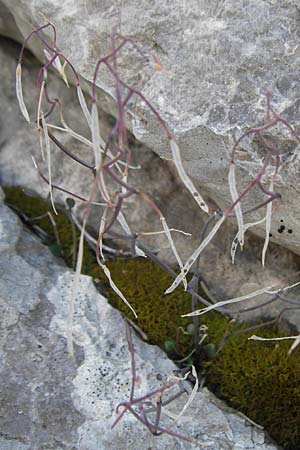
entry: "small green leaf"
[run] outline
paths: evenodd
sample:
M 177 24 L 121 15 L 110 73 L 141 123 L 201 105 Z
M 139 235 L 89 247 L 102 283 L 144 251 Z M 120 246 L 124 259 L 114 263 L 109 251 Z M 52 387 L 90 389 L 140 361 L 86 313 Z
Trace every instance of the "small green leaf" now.
M 194 324 L 192 323 L 188 325 L 186 329 L 187 333 L 190 335 L 194 335 L 195 329 Z
M 175 350 L 175 341 L 173 340 L 166 340 L 164 343 L 165 350 L 168 352 L 171 352 Z

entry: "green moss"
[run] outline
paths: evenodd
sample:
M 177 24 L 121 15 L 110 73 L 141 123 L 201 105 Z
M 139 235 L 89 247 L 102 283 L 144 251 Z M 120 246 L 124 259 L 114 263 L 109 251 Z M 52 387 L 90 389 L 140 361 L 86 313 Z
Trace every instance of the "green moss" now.
M 143 258 L 115 261 L 108 264 L 113 279 L 137 313 L 138 318 L 134 319 L 133 315 L 119 297 L 114 293 L 110 293 L 110 303 L 115 307 L 129 316 L 147 335 L 151 343 L 159 345 L 163 348 L 165 340 L 176 340 L 176 333 L 179 332 L 179 350 L 181 355 L 186 355 L 193 349 L 193 339 L 191 335 L 185 335 L 179 330 L 179 326 L 185 328 L 191 323 L 191 318 L 182 318 L 181 315 L 191 311 L 191 296 L 178 287 L 171 295 L 164 295 L 164 291 L 169 287 L 172 282 L 171 277 L 163 271 L 156 265 L 147 259 Z M 200 323 L 206 324 L 209 328 L 215 323 L 218 315 L 218 322 L 222 324 L 223 331 L 227 324 L 227 320 L 222 316 L 216 313 L 212 313 L 205 317 L 201 317 Z
M 232 337 L 225 346 L 220 354 L 213 362 L 210 368 L 208 378 L 208 387 L 229 404 L 245 414 L 257 423 L 262 424 L 274 439 L 287 450 L 299 450 L 300 446 L 300 356 L 299 349 L 289 356 L 287 355 L 291 342 L 261 342 L 248 340 L 252 333 L 246 333 Z M 276 327 L 260 328 L 259 335 L 265 337 L 283 336 Z
M 32 219 L 43 215 L 49 211 L 51 212 L 56 224 L 57 232 L 61 246 L 58 244 L 55 235 L 53 225 L 48 217 L 32 221 L 32 226 L 41 228 L 48 235 L 44 242 L 53 252 L 57 256 L 63 256 L 68 266 L 72 267 L 73 259 L 73 238 L 72 225 L 68 216 L 67 209 L 57 206 L 58 215 L 54 215 L 50 202 L 32 195 L 25 193 L 23 189 L 19 187 L 9 187 L 3 187 L 5 194 L 5 200 L 8 205 L 11 205 L 30 219 Z M 83 267 L 83 273 L 96 276 L 94 269 L 97 265 L 95 257 L 87 244 L 85 244 Z M 79 239 L 79 233 L 76 229 L 76 238 Z
M 291 342 L 270 343 L 247 341 L 251 333 L 237 335 L 230 338 L 218 356 L 212 360 L 207 360 L 207 352 L 202 351 L 200 363 L 207 372 L 207 382 L 211 390 L 233 407 L 243 412 L 253 420 L 263 425 L 275 440 L 287 450 L 298 450 L 300 446 L 300 352 L 298 347 L 290 357 L 286 355 Z M 113 279 L 138 314 L 136 321 L 127 307 L 108 286 L 106 278 L 97 264 L 92 251 L 86 245 L 82 272 L 101 280 L 101 284 L 105 286 L 106 294 L 111 304 L 130 317 L 147 335 L 149 342 L 163 347 L 167 340 L 170 349 L 174 348 L 172 343 L 180 338 L 173 356 L 178 357 L 187 355 L 193 347 L 193 339 L 191 335 L 185 335 L 179 331 L 180 327 L 187 328 L 192 319 L 180 317 L 191 310 L 191 298 L 179 287 L 170 295 L 164 296 L 164 291 L 171 283 L 171 278 L 157 266 L 147 259 L 141 258 L 111 261 L 107 264 L 111 272 Z M 18 208 L 30 218 L 43 214 L 52 208 L 45 201 L 25 194 L 20 188 L 5 188 L 6 200 Z M 216 345 L 220 342 L 228 326 L 228 319 L 215 311 L 200 317 L 200 323 L 207 325 L 209 337 L 204 344 Z M 72 226 L 64 209 L 59 209 L 59 215 L 55 217 L 62 251 L 67 264 L 72 265 Z M 41 219 L 35 223 L 50 235 L 47 242 L 53 247 L 57 245 L 51 223 L 48 219 Z M 266 337 L 278 337 L 283 335 L 276 327 L 260 328 L 260 335 Z
M 146 333 L 150 343 L 164 347 L 164 341 L 168 339 L 176 340 L 176 334 L 179 328 L 188 326 L 192 320 L 188 318 L 182 318 L 181 315 L 191 311 L 191 297 L 180 288 L 168 296 L 164 296 L 164 292 L 172 282 L 171 277 L 148 259 L 140 258 L 115 260 L 107 263 L 114 281 L 133 307 L 139 317 L 136 320 L 128 308 L 116 294 L 110 288 L 106 278 L 96 261 L 95 255 L 86 244 L 83 261 L 83 273 L 101 281 L 111 304 L 129 317 Z M 26 194 L 21 188 L 13 187 L 4 187 L 6 202 L 17 208 L 30 218 L 37 217 L 51 210 L 51 205 L 45 200 Z M 54 217 L 63 255 L 68 265 L 72 266 L 72 250 L 73 246 L 72 227 L 66 209 L 57 207 L 58 215 Z M 45 231 L 49 237 L 46 244 L 57 253 L 57 245 L 52 224 L 48 217 L 33 222 Z M 184 356 L 190 352 L 193 346 L 193 341 L 192 337 L 179 332 L 179 341 L 178 348 L 180 356 Z M 212 313 L 200 321 L 207 324 L 217 315 L 223 322 L 223 328 L 226 327 L 227 320 L 217 313 Z M 78 239 L 80 233 L 76 233 Z

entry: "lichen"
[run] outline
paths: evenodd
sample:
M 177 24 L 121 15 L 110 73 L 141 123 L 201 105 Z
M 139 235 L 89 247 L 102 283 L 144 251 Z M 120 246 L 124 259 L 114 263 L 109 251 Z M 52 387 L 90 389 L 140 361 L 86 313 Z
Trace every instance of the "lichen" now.
M 209 353 L 206 349 L 218 345 L 230 325 L 227 318 L 215 311 L 200 317 L 200 324 L 205 324 L 208 328 L 208 335 L 201 350 L 201 360 L 197 362 L 206 373 L 207 384 L 211 390 L 233 407 L 239 410 L 264 427 L 277 442 L 287 450 L 298 450 L 300 446 L 300 352 L 298 347 L 289 357 L 287 354 L 290 343 L 259 342 L 247 340 L 251 333 L 242 333 L 230 338 L 219 354 L 214 359 L 209 359 Z M 130 311 L 109 287 L 105 277 L 97 264 L 94 254 L 86 244 L 83 265 L 83 273 L 90 275 L 99 280 L 111 304 L 130 317 L 146 334 L 150 343 L 164 347 L 165 342 L 177 342 L 177 350 L 170 353 L 174 358 L 187 355 L 193 349 L 193 337 L 189 334 L 183 334 L 180 328 L 187 329 L 192 319 L 180 317 L 191 310 L 191 297 L 179 287 L 172 294 L 165 296 L 164 291 L 172 282 L 171 277 L 146 258 L 123 259 L 107 262 L 113 279 L 138 314 L 138 319 L 134 319 Z M 44 200 L 26 195 L 21 188 L 5 188 L 6 201 L 20 210 L 29 217 L 40 216 L 52 207 Z M 72 226 L 64 208 L 58 208 L 59 214 L 55 219 L 61 245 L 60 252 L 70 266 L 73 260 L 72 251 L 73 245 Z M 53 249 L 58 247 L 50 220 L 46 218 L 33 222 L 49 234 L 47 244 Z M 278 326 L 260 328 L 260 335 L 266 337 L 279 337 L 284 335 Z

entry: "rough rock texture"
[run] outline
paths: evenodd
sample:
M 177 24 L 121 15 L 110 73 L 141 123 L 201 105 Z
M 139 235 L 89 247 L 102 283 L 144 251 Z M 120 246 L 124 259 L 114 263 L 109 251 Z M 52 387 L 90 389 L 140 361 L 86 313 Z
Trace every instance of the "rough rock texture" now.
M 46 0 L 42 2 L 23 0 L 2 0 L 3 19 L 0 23 L 0 32 L 19 40 L 30 32 L 33 26 L 42 23 L 41 12 L 56 25 L 58 32 L 58 45 L 67 55 L 84 79 L 91 81 L 94 60 L 109 49 L 109 37 L 114 26 L 119 26 L 123 34 L 133 37 L 145 50 L 153 51 L 174 76 L 153 71 L 150 67 L 144 69 L 136 53 L 124 50 L 121 64 L 122 76 L 133 84 L 137 84 L 158 109 L 176 136 L 183 151 L 183 159 L 189 173 L 203 190 L 222 208 L 228 206 L 228 191 L 226 187 L 228 164 L 228 151 L 232 137 L 238 137 L 243 129 L 261 123 L 265 109 L 265 95 L 268 89 L 273 93 L 272 104 L 282 115 L 296 125 L 299 117 L 299 88 L 298 73 L 300 9 L 297 0 L 288 0 L 283 3 L 279 0 L 250 2 L 246 1 L 200 0 L 163 2 L 156 0 L 150 3 L 133 0 L 125 1 L 101 1 L 101 7 L 93 0 L 66 2 L 63 6 L 59 0 Z M 299 205 L 297 201 L 299 186 L 297 175 L 299 170 L 298 150 L 288 134 L 277 131 L 279 147 L 285 161 L 294 160 L 286 164 L 280 175 L 277 188 L 282 194 L 281 206 L 274 215 L 272 234 L 276 241 L 295 252 L 300 253 Z M 135 135 L 161 156 L 170 157 L 166 141 L 157 125 L 142 103 L 134 100 L 132 126 Z M 259 150 L 248 143 L 239 155 L 240 177 L 240 189 L 257 170 L 263 156 Z M 108 76 L 104 71 L 98 83 L 102 107 L 110 112 L 114 111 L 112 84 Z M 36 55 L 41 58 L 41 49 L 34 38 L 29 45 Z M 255 204 L 258 198 L 254 195 L 247 200 L 249 205 Z M 286 229 L 278 235 L 282 219 Z M 263 235 L 263 225 L 258 234 Z
M 19 185 L 47 198 L 48 190 L 47 184 L 40 180 L 32 164 L 31 155 L 34 155 L 44 173 L 48 173 L 46 166 L 41 160 L 37 134 L 34 125 L 28 125 L 20 113 L 15 96 L 14 73 L 19 47 L 6 39 L 1 39 L 0 44 L 0 62 L 2 69 L 2 81 L 0 87 L 0 149 L 1 153 L 0 166 L 0 179 L 3 184 Z M 201 261 L 202 272 L 211 290 L 218 299 L 244 294 L 276 282 L 294 271 L 298 270 L 298 261 L 293 255 L 274 246 L 268 252 L 266 269 L 262 270 L 260 260 L 262 244 L 258 239 L 252 239 L 246 243 L 244 252 L 237 254 L 237 264 L 233 266 L 230 260 L 230 246 L 236 231 L 235 226 L 228 223 L 206 251 Z M 149 194 L 161 208 L 170 227 L 176 227 L 192 233 L 192 237 L 174 234 L 178 250 L 183 260 L 187 259 L 197 245 L 204 218 L 186 190 L 177 180 L 168 162 L 161 160 L 146 147 L 132 139 L 132 147 L 135 160 L 142 165 L 142 169 L 135 172 L 134 183 Z M 52 147 L 52 170 L 54 183 L 88 197 L 92 178 L 89 171 L 65 157 L 62 152 Z M 127 219 L 133 230 L 153 231 L 161 229 L 161 225 L 155 214 L 136 198 L 128 203 L 125 213 Z M 65 113 L 68 124 L 85 135 L 86 131 L 73 89 L 66 89 L 50 72 L 48 78 L 53 90 L 63 96 Z M 33 57 L 27 53 L 24 63 L 23 79 L 25 98 L 29 111 L 33 114 L 36 107 L 36 93 L 34 81 L 39 67 Z M 169 262 L 174 261 L 166 240 L 163 236 L 158 236 L 148 242 L 152 247 L 160 250 L 159 254 L 161 258 Z M 83 157 L 88 159 L 92 157 L 85 148 L 60 132 L 55 133 L 66 146 L 75 150 Z M 107 133 L 111 123 L 111 116 L 101 112 L 102 131 Z M 265 315 L 275 315 L 279 310 L 268 307 L 258 313 Z M 98 229 L 99 214 L 94 212 L 91 222 Z M 64 197 L 57 190 L 55 199 L 64 202 Z
M 271 444 L 263 433 L 252 426 L 239 416 L 219 404 L 211 393 L 205 392 L 198 393 L 186 415 L 187 419 L 177 427 L 177 431 L 209 443 L 208 447 L 194 446 L 167 436 L 155 438 L 136 422 L 132 416 L 126 415 L 113 431 L 109 428 L 115 416 L 114 409 L 117 403 L 128 398 L 130 390 L 130 362 L 124 332 L 124 325 L 120 314 L 108 305 L 106 299 L 97 292 L 90 278 L 82 276 L 75 307 L 74 332 L 75 360 L 68 355 L 66 347 L 66 323 L 67 307 L 73 276 L 46 248 L 21 225 L 17 217 L 1 202 L 0 213 L 0 310 L 0 344 L 1 348 L 0 369 L 0 447 L 4 450 L 117 450 L 129 448 L 143 450 L 206 448 L 213 450 L 239 450 L 248 449 L 275 450 L 275 445 Z M 157 347 L 149 346 L 134 337 L 136 363 L 141 380 L 139 392 L 144 392 L 159 385 L 159 379 L 172 374 L 174 366 Z M 187 394 L 183 394 L 174 404 L 168 406 L 169 411 L 178 412 L 183 405 Z

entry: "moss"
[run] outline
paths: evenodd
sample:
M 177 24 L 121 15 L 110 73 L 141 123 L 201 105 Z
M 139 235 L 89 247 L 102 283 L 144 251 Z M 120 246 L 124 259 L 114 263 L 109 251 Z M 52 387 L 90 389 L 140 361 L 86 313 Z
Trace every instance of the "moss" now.
M 234 336 L 229 340 L 219 355 L 211 365 L 208 376 L 208 387 L 220 397 L 224 399 L 226 403 L 242 412 L 256 422 L 263 425 L 272 437 L 287 450 L 299 450 L 300 446 L 300 356 L 299 349 L 289 356 L 287 355 L 291 342 L 267 342 L 249 341 L 248 338 L 253 332 Z M 276 327 L 261 328 L 259 335 L 265 337 L 284 336 Z
M 181 315 L 191 311 L 191 296 L 178 287 L 172 294 L 165 296 L 164 291 L 169 287 L 172 282 L 171 277 L 163 271 L 156 265 L 147 259 L 141 258 L 136 259 L 124 260 L 115 261 L 109 264 L 112 277 L 127 299 L 136 311 L 138 317 L 135 321 L 133 315 L 115 293 L 110 293 L 110 303 L 115 307 L 129 316 L 148 336 L 150 343 L 156 344 L 163 348 L 165 341 L 171 339 L 176 341 L 176 333 L 179 332 L 179 352 L 181 356 L 186 355 L 193 349 L 193 339 L 191 335 L 185 335 L 179 331 L 179 327 L 186 328 L 191 322 L 191 318 L 182 318 Z M 217 313 L 211 313 L 211 314 L 201 318 L 200 323 L 206 324 L 210 329 L 213 323 L 216 324 L 216 318 L 222 325 L 221 329 L 225 330 L 227 323 L 227 319 Z
M 32 219 L 41 216 L 50 211 L 55 221 L 60 243 L 62 245 L 58 245 L 55 235 L 53 225 L 47 216 L 40 219 L 35 220 L 31 223 L 33 227 L 39 227 L 47 234 L 47 238 L 42 240 L 56 256 L 63 256 L 68 266 L 72 267 L 73 259 L 73 242 L 72 225 L 69 219 L 67 209 L 62 206 L 57 205 L 58 216 L 53 213 L 51 204 L 46 200 L 27 193 L 20 187 L 7 187 L 3 187 L 5 195 L 5 202 L 24 214 L 27 218 Z M 97 275 L 94 270 L 96 266 L 95 257 L 87 244 L 85 244 L 83 267 L 83 273 Z M 79 233 L 76 229 L 76 238 L 79 239 Z
M 248 341 L 249 333 L 232 336 L 217 357 L 209 361 L 206 352 L 202 351 L 200 363 L 207 372 L 207 383 L 211 390 L 233 407 L 243 412 L 253 420 L 263 425 L 273 438 L 287 450 L 298 450 L 300 446 L 300 352 L 298 347 L 290 357 L 286 356 L 291 342 L 267 343 Z M 139 315 L 135 322 L 148 336 L 149 342 L 163 347 L 166 340 L 174 343 L 180 327 L 187 327 L 192 321 L 188 318 L 182 318 L 181 315 L 191 310 L 191 297 L 178 287 L 171 295 L 164 296 L 164 291 L 171 283 L 171 278 L 152 262 L 143 258 L 125 260 L 116 260 L 108 263 L 113 279 Z M 38 216 L 51 209 L 50 205 L 43 200 L 27 195 L 19 188 L 5 188 L 6 200 L 30 217 Z M 109 287 L 106 279 L 96 262 L 93 252 L 86 246 L 82 272 L 101 280 L 111 304 L 126 314 L 133 320 L 133 316 L 124 304 Z M 228 319 L 215 311 L 200 317 L 200 323 L 208 326 L 209 339 L 205 341 L 211 346 L 220 342 L 228 326 Z M 72 226 L 64 209 L 59 209 L 59 214 L 55 219 L 63 253 L 67 263 L 72 265 Z M 187 355 L 194 345 L 192 335 L 185 335 L 179 332 L 179 342 L 174 356 Z M 54 246 L 56 242 L 51 222 L 47 219 L 41 219 L 35 223 L 48 233 L 49 237 L 47 244 Z M 283 336 L 277 327 L 260 328 L 260 335 L 266 337 Z
M 115 260 L 107 263 L 114 281 L 138 314 L 137 321 L 128 308 L 116 294 L 110 288 L 106 278 L 96 261 L 94 254 L 86 244 L 85 247 L 83 265 L 83 273 L 101 281 L 111 304 L 125 314 L 132 320 L 146 333 L 150 343 L 164 347 L 164 341 L 168 339 L 176 340 L 179 327 L 185 327 L 191 323 L 191 319 L 180 316 L 191 311 L 191 297 L 180 288 L 170 295 L 165 296 L 164 292 L 170 285 L 172 281 L 171 277 L 148 259 L 140 258 Z M 26 194 L 23 189 L 16 187 L 4 187 L 6 202 L 17 208 L 30 218 L 37 217 L 51 210 L 51 204 L 45 200 Z M 61 252 L 68 265 L 72 266 L 72 249 L 73 245 L 72 228 L 66 209 L 57 206 L 58 215 L 54 217 L 61 246 Z M 52 224 L 48 217 L 33 222 L 47 233 L 48 237 L 46 244 L 57 253 L 57 245 Z M 188 354 L 193 345 L 192 337 L 179 333 L 179 349 L 180 357 Z M 223 320 L 223 328 L 226 328 L 226 319 L 216 313 L 212 313 L 200 321 L 207 324 L 217 315 Z M 80 233 L 76 233 L 78 239 Z

